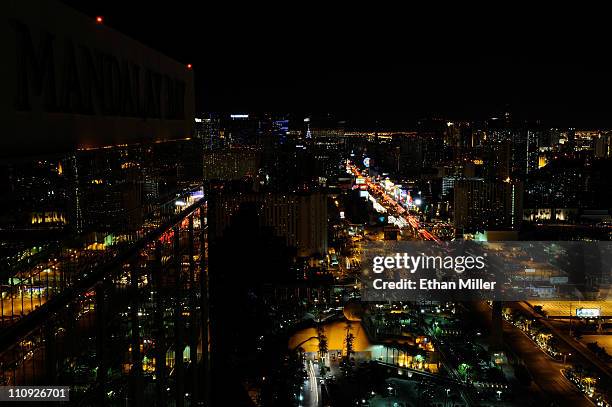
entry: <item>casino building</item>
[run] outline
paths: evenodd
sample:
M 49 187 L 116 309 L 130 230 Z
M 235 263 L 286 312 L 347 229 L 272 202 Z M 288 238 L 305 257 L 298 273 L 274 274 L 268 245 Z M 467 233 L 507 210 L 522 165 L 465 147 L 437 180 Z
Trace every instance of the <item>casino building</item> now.
M 194 72 L 184 63 L 178 62 L 55 0 L 8 0 L 0 3 L 0 87 L 0 299 L 0 385 L 70 385 L 71 402 L 80 405 L 182 405 L 206 402 L 208 395 L 208 323 L 205 269 L 205 212 L 201 187 L 203 166 L 201 141 L 191 135 L 194 121 Z

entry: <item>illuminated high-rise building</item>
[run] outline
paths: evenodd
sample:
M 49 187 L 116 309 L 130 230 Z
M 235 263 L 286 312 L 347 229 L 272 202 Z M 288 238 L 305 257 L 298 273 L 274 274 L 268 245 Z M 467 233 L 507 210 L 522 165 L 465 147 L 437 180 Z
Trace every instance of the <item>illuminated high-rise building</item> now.
M 217 114 L 210 113 L 199 115 L 195 118 L 194 133 L 194 137 L 201 140 L 204 150 L 211 150 L 223 147 L 223 141 L 220 124 L 220 120 Z
M 253 178 L 257 177 L 260 160 L 260 153 L 257 149 L 250 147 L 235 147 L 231 148 L 209 150 L 205 150 L 203 160 L 203 172 L 205 181 L 216 180 L 228 181 L 231 180 L 238 180 L 244 178 Z
M 519 181 L 494 182 L 478 178 L 456 180 L 454 184 L 454 222 L 456 228 L 468 231 L 479 231 L 501 229 L 518 229 L 522 221 L 523 203 L 523 184 Z
M 322 255 L 327 252 L 327 195 L 318 192 L 310 193 L 291 193 L 269 192 L 260 193 L 230 190 L 232 188 L 222 188 L 224 189 L 211 190 L 209 204 L 209 224 L 211 240 L 224 235 L 225 228 L 229 225 L 233 216 L 240 208 L 242 204 L 249 203 L 256 205 L 261 226 L 272 228 L 274 234 L 285 239 L 287 246 L 296 248 L 298 256 L 309 256 Z

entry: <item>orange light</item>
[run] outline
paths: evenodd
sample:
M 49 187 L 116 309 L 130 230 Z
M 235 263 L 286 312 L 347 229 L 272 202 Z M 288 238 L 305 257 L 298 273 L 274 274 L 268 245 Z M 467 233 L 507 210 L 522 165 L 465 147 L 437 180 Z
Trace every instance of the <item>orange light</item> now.
M 189 63 L 186 65 L 187 69 L 191 70 L 192 69 L 192 65 L 193 64 Z
M 96 19 L 96 23 L 101 24 L 103 23 L 103 17 L 101 16 L 97 16 Z

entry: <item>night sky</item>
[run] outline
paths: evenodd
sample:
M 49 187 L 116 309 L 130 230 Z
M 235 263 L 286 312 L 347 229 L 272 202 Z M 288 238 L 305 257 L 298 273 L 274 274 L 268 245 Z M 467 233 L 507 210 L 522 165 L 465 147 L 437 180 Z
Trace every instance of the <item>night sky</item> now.
M 198 111 L 251 112 L 267 111 L 317 113 L 332 112 L 350 120 L 366 122 L 376 120 L 400 124 L 428 116 L 443 116 L 455 119 L 481 119 L 509 111 L 517 118 L 553 125 L 585 127 L 612 126 L 612 79 L 609 62 L 603 58 L 605 49 L 579 35 L 580 28 L 565 20 L 544 25 L 537 15 L 531 19 L 519 15 L 507 22 L 497 16 L 475 20 L 436 15 L 425 21 L 417 12 L 404 14 L 394 22 L 392 10 L 371 13 L 367 9 L 358 19 L 341 12 L 301 5 L 291 13 L 288 9 L 258 10 L 259 3 L 246 7 L 234 2 L 223 8 L 209 6 L 209 2 L 76 1 L 64 0 L 68 4 L 91 16 L 103 15 L 106 24 L 182 62 L 194 64 L 196 83 L 196 103 Z

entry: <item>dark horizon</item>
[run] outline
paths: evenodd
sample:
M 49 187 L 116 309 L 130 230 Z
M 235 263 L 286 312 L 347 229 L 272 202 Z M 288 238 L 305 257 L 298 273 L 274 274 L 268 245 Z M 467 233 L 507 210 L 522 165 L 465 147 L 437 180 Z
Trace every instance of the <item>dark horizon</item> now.
M 185 64 L 190 63 L 195 67 L 196 111 L 239 112 L 335 113 L 360 121 L 366 116 L 375 121 L 399 122 L 400 127 L 423 117 L 440 116 L 456 120 L 480 120 L 508 111 L 519 120 L 538 121 L 549 126 L 591 128 L 612 126 L 612 100 L 606 96 L 612 89 L 606 70 L 606 62 L 600 54 L 589 55 L 589 49 L 576 38 L 572 42 L 560 37 L 556 47 L 528 37 L 529 30 L 511 40 L 483 30 L 463 28 L 459 32 L 441 22 L 439 31 L 424 31 L 420 23 L 396 33 L 376 24 L 360 29 L 346 29 L 331 17 L 304 26 L 289 18 L 260 17 L 256 12 L 249 18 L 240 13 L 195 12 L 151 6 L 145 12 L 134 5 L 113 1 L 83 3 L 71 0 L 63 0 L 67 4 L 92 17 L 103 15 L 104 23 Z M 539 29 L 546 33 L 546 24 Z
M 573 10 L 569 21 L 527 10 L 496 13 L 480 4 L 470 19 L 440 3 L 431 14 L 386 3 L 382 14 L 369 4 L 352 3 L 338 12 L 312 3 L 280 7 L 259 3 L 221 7 L 193 1 L 157 4 L 142 1 L 10 0 L 0 4 L 0 43 L 6 62 L 0 65 L 0 120 L 4 135 L 0 150 L 0 401 L 53 401 L 81 406 L 204 406 L 269 407 L 419 406 L 612 407 L 612 98 L 605 48 L 580 37 L 608 27 Z M 348 11 L 364 11 L 361 19 Z M 575 21 L 589 23 L 585 31 Z

